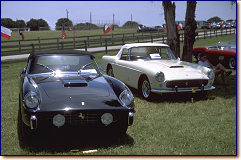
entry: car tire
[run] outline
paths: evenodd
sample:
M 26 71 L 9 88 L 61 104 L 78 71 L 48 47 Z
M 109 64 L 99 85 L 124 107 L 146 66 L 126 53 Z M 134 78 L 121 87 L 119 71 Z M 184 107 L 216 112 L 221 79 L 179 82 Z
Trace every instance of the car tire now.
M 151 88 L 150 83 L 147 77 L 143 77 L 140 81 L 139 86 L 139 92 L 142 98 L 143 97 L 145 99 L 150 99 L 151 95 Z
M 35 137 L 34 135 L 35 135 L 30 129 L 30 127 L 25 125 L 23 121 L 22 122 L 22 118 L 20 110 L 18 112 L 17 132 L 18 132 L 19 145 L 21 148 L 25 148 Z
M 28 133 L 26 132 L 28 132 L 26 127 L 24 125 L 22 121 L 20 110 L 19 109 L 18 114 L 17 129 L 19 142 L 19 146 L 22 148 L 24 148 L 26 145 L 27 141 L 27 137 Z
M 110 64 L 107 68 L 107 75 L 112 76 L 110 77 L 114 77 L 113 70 L 112 66 Z
M 227 66 L 231 69 L 235 69 L 236 67 L 236 61 L 235 57 L 231 57 L 228 59 Z

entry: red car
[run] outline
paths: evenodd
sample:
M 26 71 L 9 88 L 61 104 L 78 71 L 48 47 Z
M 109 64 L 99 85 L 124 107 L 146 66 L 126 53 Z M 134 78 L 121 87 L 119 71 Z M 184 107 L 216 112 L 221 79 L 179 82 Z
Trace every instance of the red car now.
M 227 67 L 227 68 L 236 69 L 236 42 L 220 42 L 216 43 L 216 46 L 198 47 L 193 49 L 193 54 L 197 61 L 199 60 L 199 57 L 201 53 L 205 53 L 209 60 L 211 64 L 216 65 L 219 63 L 220 63 Z

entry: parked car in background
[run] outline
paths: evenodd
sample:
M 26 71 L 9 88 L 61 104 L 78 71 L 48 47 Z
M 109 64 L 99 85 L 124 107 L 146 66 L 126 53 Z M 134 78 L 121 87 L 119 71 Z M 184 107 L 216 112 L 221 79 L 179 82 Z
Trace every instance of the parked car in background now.
M 86 52 L 67 50 L 58 50 L 56 51 L 45 51 L 36 53 L 29 56 L 27 65 L 20 74 L 19 93 L 19 101 L 18 122 L 19 138 L 20 142 L 28 140 L 32 134 L 40 131 L 49 132 L 51 128 L 56 131 L 67 130 L 76 128 L 81 129 L 81 132 L 88 132 L 88 129 L 95 129 L 101 132 L 105 132 L 109 135 L 119 136 L 124 134 L 126 132 L 128 125 L 132 125 L 134 112 L 134 101 L 132 93 L 125 84 L 114 78 L 101 73 L 94 57 Z
M 183 92 L 202 91 L 206 91 L 214 89 L 212 85 L 214 80 L 214 72 L 210 69 L 199 65 L 181 61 L 174 56 L 171 50 L 168 45 L 157 43 L 135 43 L 131 44 L 127 44 L 122 47 L 116 56 L 102 56 L 102 65 L 106 71 L 108 75 L 116 78 L 122 81 L 127 85 L 139 90 L 141 96 L 147 99 L 150 97 L 151 93 L 172 93 Z
M 143 25 L 139 25 L 137 29 L 138 34 L 140 32 L 149 32 L 160 31 L 160 28 L 156 27 L 148 27 Z
M 158 31 L 163 31 L 165 29 L 161 26 L 155 26 L 154 28 Z
M 220 63 L 224 65 L 229 68 L 234 69 L 236 68 L 236 42 L 232 42 L 228 41 L 230 42 L 220 42 L 216 43 L 216 46 L 198 47 L 194 48 L 193 50 L 193 54 L 197 61 L 199 60 L 199 57 L 201 53 L 205 53 L 206 54 L 208 59 L 213 65 L 218 65 L 216 64 Z

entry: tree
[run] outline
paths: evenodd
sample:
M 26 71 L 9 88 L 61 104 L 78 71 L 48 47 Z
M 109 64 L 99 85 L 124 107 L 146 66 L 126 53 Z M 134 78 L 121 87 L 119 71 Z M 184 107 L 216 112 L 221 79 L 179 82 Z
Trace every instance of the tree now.
M 27 22 L 27 28 L 28 26 L 31 30 L 35 30 L 35 31 L 40 29 L 40 27 L 48 27 L 49 30 L 49 25 L 48 24 L 45 20 L 41 19 L 29 19 L 31 20 Z
M 16 27 L 15 21 L 11 20 L 13 19 L 7 18 L 1 18 L 1 26 L 3 26 L 9 28 L 15 28 L 15 25 Z
M 97 25 L 90 23 L 86 22 L 88 23 L 79 23 L 73 26 L 75 27 L 72 28 L 77 29 L 85 29 L 83 30 L 90 29 L 96 29 L 99 27 Z
M 24 20 L 17 20 L 15 23 L 15 27 L 18 28 L 25 28 L 26 26 L 26 24 Z
M 180 57 L 180 35 L 178 33 L 177 26 L 175 22 L 175 11 L 176 5 L 175 7 L 175 2 L 172 3 L 171 1 L 163 1 L 162 3 L 164 10 L 164 14 L 166 23 L 167 33 L 167 43 L 170 47 L 170 48 L 173 52 L 176 57 Z
M 196 32 L 195 31 L 197 28 L 197 23 L 195 19 L 195 15 L 196 3 L 198 2 L 194 1 L 187 1 L 187 5 L 186 12 L 185 21 L 184 38 L 184 44 L 183 49 L 182 60 L 185 61 L 192 62 L 192 59 L 193 45 L 195 41 Z
M 38 20 L 36 19 L 31 19 L 25 24 L 27 24 L 27 28 L 28 27 L 32 30 L 37 31 L 35 30 L 39 30 Z
M 49 31 L 49 26 L 47 22 L 43 19 L 38 19 L 38 23 L 39 27 L 43 27 L 48 29 Z
M 210 18 L 206 21 L 209 23 L 213 23 L 213 22 L 217 23 L 222 21 L 223 20 L 219 17 L 215 16 L 215 17 Z
M 73 27 L 73 25 L 72 21 L 67 18 L 61 18 L 57 20 L 56 24 L 56 28 L 57 30 L 61 30 L 63 26 L 66 27 Z
M 128 21 L 121 27 L 126 28 L 137 28 L 139 24 L 137 22 L 133 21 Z

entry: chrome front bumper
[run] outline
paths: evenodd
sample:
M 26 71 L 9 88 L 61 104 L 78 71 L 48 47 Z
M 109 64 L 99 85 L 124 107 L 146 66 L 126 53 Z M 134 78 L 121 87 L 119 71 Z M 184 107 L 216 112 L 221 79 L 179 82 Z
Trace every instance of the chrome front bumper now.
M 179 88 L 170 90 L 160 90 L 152 89 L 151 92 L 156 93 L 175 93 L 179 92 L 177 93 L 182 92 L 191 92 L 196 91 L 194 92 L 205 91 L 214 90 L 215 88 L 216 87 L 212 86 L 209 88 L 200 89 L 202 88 L 188 89 Z

